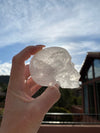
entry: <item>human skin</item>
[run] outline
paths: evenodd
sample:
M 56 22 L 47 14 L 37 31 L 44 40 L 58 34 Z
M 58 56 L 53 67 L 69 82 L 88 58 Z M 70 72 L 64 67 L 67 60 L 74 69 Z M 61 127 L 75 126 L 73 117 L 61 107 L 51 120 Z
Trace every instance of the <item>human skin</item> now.
M 13 57 L 12 61 L 12 65 L 10 78 L 7 90 L 7 92 L 5 104 L 5 109 L 2 122 L 1 125 L 0 133 L 37 133 L 38 130 L 45 115 L 55 102 L 57 102 L 60 97 L 60 94 L 58 85 L 52 86 L 47 88 L 45 92 L 35 99 L 31 96 L 35 93 L 41 88 L 41 86 L 35 83 L 30 76 L 29 67 L 29 65 L 25 65 L 25 61 L 32 55 L 33 55 L 39 51 L 45 46 L 43 45 L 38 45 L 36 46 L 29 46 L 24 49 L 19 53 Z

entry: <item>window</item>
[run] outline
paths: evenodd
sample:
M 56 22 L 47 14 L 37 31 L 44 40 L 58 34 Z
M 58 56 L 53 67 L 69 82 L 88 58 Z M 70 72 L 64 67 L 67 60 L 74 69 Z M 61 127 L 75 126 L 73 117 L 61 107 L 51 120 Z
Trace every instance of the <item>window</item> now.
M 88 88 L 89 100 L 89 112 L 92 114 L 96 113 L 95 112 L 95 106 L 94 95 L 94 91 L 93 84 L 88 84 Z
M 87 74 L 86 74 L 83 79 L 82 81 L 83 83 L 87 82 L 88 78 Z
M 94 66 L 95 78 L 100 77 L 100 59 L 95 59 L 94 62 Z
M 91 66 L 88 71 L 88 80 L 89 80 L 93 79 L 93 75 L 92 66 Z
M 84 97 L 84 109 L 85 113 L 88 113 L 88 89 L 86 85 L 85 84 L 83 89 Z
M 99 113 L 100 114 L 100 81 L 97 81 L 96 84 L 96 92 L 97 104 L 97 109 L 98 115 Z M 99 121 L 100 119 L 100 115 L 99 115 L 98 116 Z

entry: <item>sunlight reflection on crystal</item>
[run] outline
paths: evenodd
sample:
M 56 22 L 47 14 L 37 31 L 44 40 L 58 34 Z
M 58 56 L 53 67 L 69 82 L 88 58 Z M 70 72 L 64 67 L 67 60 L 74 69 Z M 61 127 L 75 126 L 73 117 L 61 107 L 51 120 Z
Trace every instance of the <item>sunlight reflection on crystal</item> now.
M 74 67 L 74 65 L 71 61 L 71 57 L 67 50 L 63 48 L 59 47 L 50 47 L 42 50 L 35 54 L 31 60 L 30 65 L 30 72 L 33 79 L 36 83 L 41 85 L 44 86 L 48 86 L 55 85 L 57 83 L 63 88 L 75 88 L 79 87 L 79 79 L 80 75 L 79 74 Z

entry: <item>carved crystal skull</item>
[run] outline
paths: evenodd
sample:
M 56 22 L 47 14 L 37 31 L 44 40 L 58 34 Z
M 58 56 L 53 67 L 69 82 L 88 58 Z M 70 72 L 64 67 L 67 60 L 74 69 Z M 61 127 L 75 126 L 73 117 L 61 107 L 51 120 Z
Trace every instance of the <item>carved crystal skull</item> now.
M 74 65 L 71 61 L 71 57 L 67 50 L 63 48 L 59 47 L 48 47 L 50 48 L 46 48 L 40 51 L 33 56 L 30 63 L 30 72 L 31 76 L 36 83 L 42 86 L 52 86 L 56 84 L 56 83 L 60 85 L 63 88 L 75 88 L 79 87 L 79 79 L 80 75 L 79 74 L 74 67 Z

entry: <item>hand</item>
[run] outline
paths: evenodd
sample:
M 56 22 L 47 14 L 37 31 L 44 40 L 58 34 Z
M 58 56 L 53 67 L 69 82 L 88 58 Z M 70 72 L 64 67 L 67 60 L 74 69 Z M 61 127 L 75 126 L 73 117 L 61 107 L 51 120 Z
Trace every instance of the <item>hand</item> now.
M 5 109 L 3 118 L 1 126 L 1 133 L 36 133 L 38 130 L 43 119 L 45 114 L 50 108 L 60 97 L 60 93 L 58 88 L 56 85 L 52 87 L 48 87 L 45 92 L 38 97 L 34 99 L 32 96 L 38 90 L 42 87 L 41 86 L 35 83 L 30 76 L 29 67 L 29 65 L 25 65 L 25 60 L 26 60 L 32 55 L 41 50 L 44 46 L 42 45 L 39 45 L 35 46 L 31 46 L 27 47 L 18 54 L 17 55 L 13 57 L 12 64 L 11 74 L 7 91 L 7 93 L 5 105 Z

